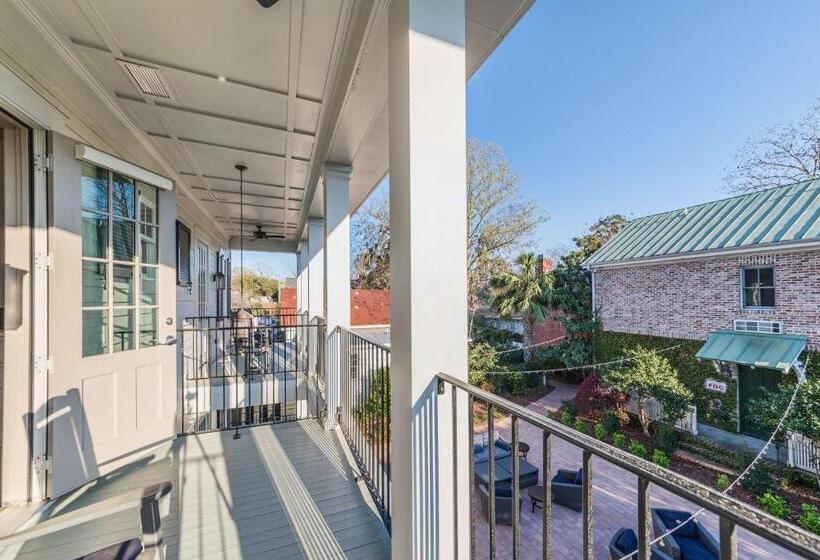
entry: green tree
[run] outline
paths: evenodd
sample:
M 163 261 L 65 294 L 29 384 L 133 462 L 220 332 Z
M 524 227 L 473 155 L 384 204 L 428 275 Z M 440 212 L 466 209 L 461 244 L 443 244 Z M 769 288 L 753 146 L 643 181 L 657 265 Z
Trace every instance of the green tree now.
M 245 306 L 252 305 L 261 301 L 269 302 L 278 301 L 279 281 L 262 273 L 248 269 L 237 268 L 232 274 L 231 282 L 232 298 L 238 305 Z M 241 287 L 244 280 L 244 301 L 240 302 Z
M 549 312 L 547 301 L 551 285 L 551 277 L 543 272 L 541 259 L 532 253 L 525 253 L 516 258 L 514 270 L 500 273 L 491 279 L 491 304 L 500 316 L 508 318 L 519 313 L 522 317 L 525 331 L 525 340 L 531 340 L 531 335 L 536 322 L 544 321 L 547 317 Z
M 638 346 L 627 351 L 625 355 L 627 360 L 603 372 L 602 377 L 605 382 L 617 390 L 630 396 L 637 406 L 639 419 L 645 436 L 650 436 L 649 428 L 652 420 L 650 413 L 651 399 L 656 399 L 661 406 L 664 421 L 671 424 L 682 418 L 686 411 L 687 405 L 692 401 L 693 393 L 681 383 L 677 372 L 671 365 L 667 358 L 651 350 Z
M 558 266 L 552 272 L 552 286 L 549 297 L 549 303 L 557 319 L 563 326 L 566 332 L 566 339 L 561 344 L 540 352 L 545 356 L 559 359 L 567 368 L 592 363 L 592 339 L 598 326 L 592 307 L 592 292 L 589 272 L 582 267 L 583 262 L 621 231 L 628 221 L 623 215 L 614 214 L 601 218 L 592 225 L 586 235 L 574 238 L 576 248 L 565 255 Z
M 784 426 L 787 431 L 799 433 L 812 441 L 812 463 L 815 469 L 818 485 L 820 485 L 820 423 L 820 375 L 815 374 L 809 376 L 797 392 L 791 412 L 784 422 Z M 773 431 L 785 412 L 795 390 L 795 382 L 790 380 L 780 384 L 778 390 L 752 402 L 751 410 L 755 417 L 768 422 Z

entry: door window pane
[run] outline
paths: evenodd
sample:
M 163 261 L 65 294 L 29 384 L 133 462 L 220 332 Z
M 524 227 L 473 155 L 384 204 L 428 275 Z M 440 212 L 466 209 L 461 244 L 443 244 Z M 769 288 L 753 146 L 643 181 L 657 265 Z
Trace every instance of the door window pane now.
M 140 347 L 153 346 L 158 344 L 157 312 L 157 308 L 148 308 L 140 310 Z
M 94 212 L 82 211 L 82 234 L 83 256 L 95 258 L 107 258 L 108 244 L 108 217 Z
M 140 221 L 150 224 L 157 224 L 157 188 L 143 183 L 137 183 L 138 187 L 140 206 Z
M 106 170 L 87 163 L 82 163 L 82 170 L 81 188 L 82 194 L 82 207 L 99 211 L 106 212 L 108 208 L 108 173 Z
M 157 228 L 154 226 L 144 225 L 140 225 L 140 232 L 142 262 L 148 264 L 157 264 L 158 260 L 157 249 Z
M 112 187 L 112 213 L 115 215 L 135 219 L 135 195 L 136 193 L 134 184 L 132 180 L 114 172 Z
M 84 310 L 82 314 L 82 323 L 83 343 L 82 354 L 84 357 L 98 355 L 107 353 L 108 349 L 108 321 L 107 310 Z
M 114 305 L 134 305 L 134 296 L 135 290 L 134 281 L 134 266 L 115 264 L 113 267 L 113 301 Z
M 157 287 L 156 283 L 157 277 L 157 268 L 151 267 L 141 267 L 141 297 L 140 299 L 142 304 L 149 305 L 155 305 L 157 302 Z
M 134 349 L 135 339 L 135 314 L 133 309 L 115 309 L 113 313 L 113 348 L 114 352 L 129 350 Z
M 107 264 L 102 262 L 92 261 L 83 261 L 82 268 L 82 287 L 83 293 L 82 300 L 83 306 L 105 306 L 108 304 L 107 283 Z
M 116 219 L 113 222 L 113 256 L 114 260 L 129 261 L 133 261 L 135 256 L 135 222 Z

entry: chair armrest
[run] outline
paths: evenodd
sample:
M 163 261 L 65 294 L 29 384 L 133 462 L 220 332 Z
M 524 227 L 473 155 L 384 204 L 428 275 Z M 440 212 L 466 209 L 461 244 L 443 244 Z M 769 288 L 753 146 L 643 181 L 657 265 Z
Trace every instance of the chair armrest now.
M 168 481 L 140 489 L 122 493 L 67 513 L 43 521 L 33 526 L 0 539 L 0 546 L 4 547 L 25 542 L 94 521 L 132 509 L 139 509 L 143 535 L 143 546 L 147 549 L 158 546 L 161 542 L 160 523 L 160 501 L 165 499 L 171 492 L 172 484 Z
M 720 547 L 718 541 L 711 532 L 704 527 L 699 522 L 695 522 L 698 538 L 704 546 L 714 554 L 718 556 L 720 555 Z

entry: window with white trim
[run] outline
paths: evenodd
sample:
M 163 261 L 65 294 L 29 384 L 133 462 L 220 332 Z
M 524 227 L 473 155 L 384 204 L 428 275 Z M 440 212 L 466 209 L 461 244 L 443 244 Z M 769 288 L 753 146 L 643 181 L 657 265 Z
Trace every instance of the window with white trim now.
M 158 227 L 157 220 L 158 196 L 156 188 L 112 171 L 83 162 L 81 184 L 82 212 L 82 352 L 83 357 L 158 345 Z
M 775 307 L 774 267 L 767 266 L 765 267 L 754 267 L 742 269 L 742 303 L 744 308 L 759 309 L 771 309 Z

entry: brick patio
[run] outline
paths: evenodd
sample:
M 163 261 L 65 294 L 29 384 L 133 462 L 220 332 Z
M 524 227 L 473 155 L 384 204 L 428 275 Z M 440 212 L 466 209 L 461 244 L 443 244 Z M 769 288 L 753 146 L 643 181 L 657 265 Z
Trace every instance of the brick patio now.
M 595 458 L 593 462 L 593 526 L 595 559 L 609 559 L 608 542 L 618 527 L 637 527 L 637 477 L 603 460 Z M 551 532 L 552 546 L 552 558 L 562 560 L 575 560 L 581 557 L 582 514 L 553 503 Z M 532 514 L 529 498 L 523 490 L 523 504 L 521 512 L 521 559 L 541 558 L 541 509 Z M 738 528 L 738 557 L 745 560 L 770 559 L 786 560 L 799 557 Z M 552 472 L 560 468 L 575 469 L 581 466 L 582 454 L 580 449 L 558 438 L 552 438 Z M 520 440 L 531 445 L 527 461 L 542 469 L 541 431 L 520 421 Z M 488 526 L 476 498 L 473 506 L 476 540 L 476 558 L 488 558 Z M 651 499 L 652 506 L 697 511 L 695 505 L 653 485 Z M 559 407 L 561 400 L 572 397 L 574 386 L 557 384 L 556 390 L 527 407 L 540 412 Z M 512 532 L 510 526 L 496 525 L 497 558 L 512 558 Z M 717 536 L 718 519 L 714 514 L 706 513 L 699 518 Z M 497 422 L 499 434 L 506 439 L 510 439 L 508 420 Z

